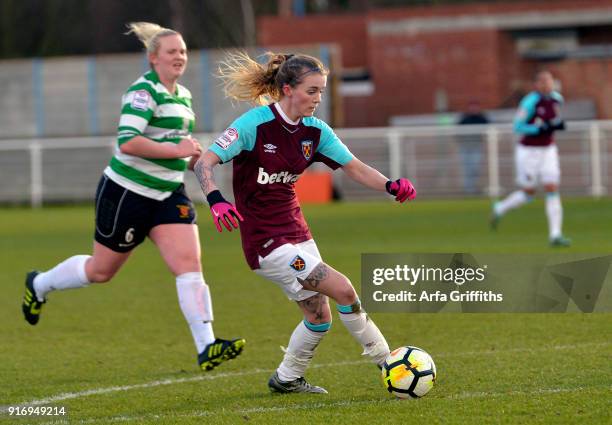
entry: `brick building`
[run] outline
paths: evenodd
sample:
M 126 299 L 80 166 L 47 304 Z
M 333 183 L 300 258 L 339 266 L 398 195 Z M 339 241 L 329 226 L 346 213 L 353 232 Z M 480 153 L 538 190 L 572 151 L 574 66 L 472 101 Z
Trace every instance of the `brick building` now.
M 561 84 L 563 93 L 568 100 L 591 98 L 595 105 L 598 118 L 612 119 L 612 65 L 612 0 L 541 1 L 456 5 L 374 10 L 358 15 L 315 15 L 303 17 L 261 17 L 258 21 L 258 44 L 265 46 L 323 42 L 339 45 L 342 67 L 341 109 L 337 115 L 336 125 L 351 126 L 370 126 L 387 125 L 392 116 L 463 110 L 471 99 L 478 99 L 485 109 L 514 107 L 521 96 L 531 88 L 531 78 L 536 70 L 545 67 L 552 71 Z

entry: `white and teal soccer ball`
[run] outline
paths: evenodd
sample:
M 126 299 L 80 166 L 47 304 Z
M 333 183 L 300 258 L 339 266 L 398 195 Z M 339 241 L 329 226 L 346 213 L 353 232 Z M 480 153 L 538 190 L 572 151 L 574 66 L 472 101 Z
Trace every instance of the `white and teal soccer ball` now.
M 432 358 L 428 353 L 418 347 L 404 346 L 396 349 L 389 354 L 382 367 L 382 378 L 385 388 L 392 394 L 399 398 L 416 398 L 423 397 L 432 389 L 436 379 L 436 367 Z

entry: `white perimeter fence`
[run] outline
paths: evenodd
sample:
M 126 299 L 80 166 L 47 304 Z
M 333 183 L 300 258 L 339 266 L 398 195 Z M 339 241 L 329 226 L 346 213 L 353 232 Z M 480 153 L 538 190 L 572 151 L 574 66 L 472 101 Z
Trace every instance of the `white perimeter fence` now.
M 510 125 L 423 127 L 401 127 L 342 129 L 337 131 L 338 135 L 356 156 L 392 178 L 406 176 L 413 180 L 421 198 L 441 198 L 475 196 L 497 197 L 514 188 L 514 149 L 516 138 Z M 98 137 L 0 140 L 0 203 L 28 203 L 35 207 L 50 202 L 80 201 L 93 199 L 98 179 L 111 156 L 115 143 L 114 136 Z M 561 191 L 567 195 L 600 197 L 607 194 L 607 189 L 612 187 L 612 121 L 578 121 L 568 123 L 566 132 L 556 132 L 556 141 L 559 148 L 562 174 Z M 334 173 L 334 183 L 338 192 L 347 200 L 380 199 L 380 195 L 349 180 L 340 170 Z M 222 189 L 231 197 L 231 165 L 220 166 L 216 175 Z M 198 201 L 203 199 L 194 176 L 189 172 L 186 178 L 187 191 Z M 217 135 L 211 134 L 196 134 L 197 138 L 206 145 Z

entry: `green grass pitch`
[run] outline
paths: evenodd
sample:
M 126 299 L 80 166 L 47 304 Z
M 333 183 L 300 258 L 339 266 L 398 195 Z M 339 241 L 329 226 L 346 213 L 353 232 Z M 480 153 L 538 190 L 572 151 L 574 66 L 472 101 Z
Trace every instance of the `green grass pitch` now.
M 276 286 L 249 272 L 243 258 L 237 232 L 216 234 L 205 207 L 199 209 L 205 275 L 213 294 L 216 334 L 221 337 L 245 337 L 248 343 L 242 356 L 208 373 L 199 372 L 191 336 L 178 306 L 174 281 L 150 241 L 141 246 L 111 283 L 51 295 L 38 325 L 32 328 L 23 320 L 20 309 L 25 271 L 48 268 L 70 255 L 90 252 L 93 232 L 92 206 L 65 206 L 32 210 L 25 208 L 0 208 L 0 407 L 32 402 L 47 406 L 64 406 L 68 415 L 16 418 L 0 412 L 0 423 L 95 424 L 123 423 L 146 424 L 229 424 L 252 423 L 272 424 L 423 423 L 427 424 L 610 423 L 612 391 L 612 314 L 372 314 L 391 346 L 416 345 L 429 351 L 438 366 L 438 380 L 432 392 L 421 400 L 395 400 L 383 389 L 378 370 L 360 356 L 360 348 L 337 319 L 317 352 L 306 378 L 329 389 L 330 395 L 270 395 L 265 383 L 281 359 L 281 350 L 301 315 Z M 402 206 L 392 203 L 344 203 L 304 208 L 324 260 L 346 274 L 359 287 L 361 252 L 460 252 L 547 253 L 546 220 L 542 200 L 507 215 L 496 234 L 487 228 L 489 203 L 478 200 L 451 201 L 421 201 Z M 612 253 L 612 200 L 565 199 L 565 231 L 575 241 L 569 252 Z

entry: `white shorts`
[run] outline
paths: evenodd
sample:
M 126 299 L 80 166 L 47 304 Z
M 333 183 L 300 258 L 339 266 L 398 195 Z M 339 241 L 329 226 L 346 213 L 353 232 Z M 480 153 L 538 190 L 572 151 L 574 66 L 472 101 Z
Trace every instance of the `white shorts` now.
M 557 145 L 553 144 L 546 146 L 526 146 L 518 144 L 515 151 L 515 161 L 517 174 L 516 179 L 517 185 L 522 188 L 534 188 L 540 184 L 553 184 L 558 185 L 560 182 L 560 171 L 558 151 Z
M 317 265 L 322 262 L 320 254 L 314 240 L 310 240 L 296 244 L 285 244 L 275 249 L 269 254 L 265 258 L 259 257 L 259 262 L 260 268 L 253 270 L 259 275 L 272 281 L 280 286 L 290 300 L 299 301 L 309 298 L 317 294 L 317 292 L 304 289 L 297 279 L 306 279 Z

